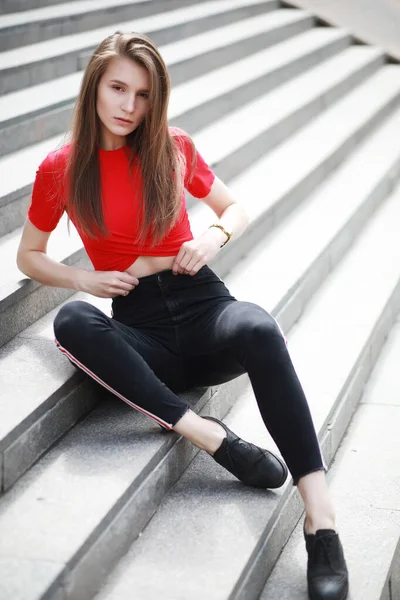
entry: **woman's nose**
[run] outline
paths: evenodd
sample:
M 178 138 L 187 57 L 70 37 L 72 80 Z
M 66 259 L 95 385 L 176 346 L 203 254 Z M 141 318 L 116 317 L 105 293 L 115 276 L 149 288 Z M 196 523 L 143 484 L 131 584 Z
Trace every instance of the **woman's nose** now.
M 135 105 L 135 99 L 134 95 L 125 95 L 123 101 L 122 105 L 122 109 L 126 112 L 130 113 L 133 112 Z

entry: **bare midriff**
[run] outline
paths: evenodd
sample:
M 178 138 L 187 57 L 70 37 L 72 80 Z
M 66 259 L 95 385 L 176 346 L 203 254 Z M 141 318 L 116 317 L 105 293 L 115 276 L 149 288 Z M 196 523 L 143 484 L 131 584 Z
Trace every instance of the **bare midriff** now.
M 161 271 L 171 269 L 175 258 L 175 256 L 160 257 L 146 256 L 139 256 L 136 260 L 131 266 L 126 269 L 126 272 L 135 277 L 139 279 L 143 277 L 148 276 Z

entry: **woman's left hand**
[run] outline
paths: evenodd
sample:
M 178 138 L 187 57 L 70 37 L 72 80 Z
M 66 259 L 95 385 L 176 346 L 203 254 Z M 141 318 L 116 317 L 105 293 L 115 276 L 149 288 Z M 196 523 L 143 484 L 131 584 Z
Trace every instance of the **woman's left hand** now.
M 220 230 L 216 228 L 211 228 L 198 237 L 182 244 L 178 254 L 175 258 L 172 268 L 173 274 L 180 274 L 195 275 L 202 267 L 213 259 L 217 254 L 226 238 L 225 234 Z

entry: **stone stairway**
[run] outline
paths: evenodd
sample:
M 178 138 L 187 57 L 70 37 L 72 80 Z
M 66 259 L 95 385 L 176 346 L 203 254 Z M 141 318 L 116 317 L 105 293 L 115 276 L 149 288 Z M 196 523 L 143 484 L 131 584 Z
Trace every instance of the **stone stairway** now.
M 396 134 L 400 126 L 400 65 L 389 63 L 380 49 L 354 44 L 350 32 L 321 26 L 310 13 L 282 7 L 278 0 L 217 0 L 200 2 L 172 0 L 79 0 L 72 2 L 0 2 L 0 255 L 3 268 L 0 292 L 0 600 L 88 600 L 96 595 L 101 600 L 204 600 L 273 600 L 277 595 L 295 600 L 305 597 L 304 550 L 297 525 L 303 510 L 291 481 L 275 493 L 245 488 L 204 454 L 175 434 L 163 432 L 152 422 L 82 378 L 57 351 L 53 342 L 52 321 L 61 304 L 72 298 L 86 299 L 109 313 L 110 301 L 43 286 L 23 278 L 15 266 L 15 256 L 36 169 L 46 153 L 62 143 L 87 57 L 101 39 L 117 29 L 145 31 L 159 44 L 174 83 L 169 112 L 170 123 L 188 129 L 200 151 L 247 209 L 251 223 L 244 234 L 225 248 L 212 265 L 237 297 L 257 302 L 272 312 L 288 335 L 290 352 L 306 391 L 327 463 L 332 461 L 355 411 L 356 413 L 330 474 L 350 567 L 354 570 L 351 600 L 394 600 L 399 598 L 399 480 L 396 470 L 400 453 L 397 431 L 398 401 L 395 362 L 399 326 L 394 328 L 388 345 L 389 367 L 378 363 L 365 397 L 362 392 L 400 309 L 400 244 L 398 240 L 400 152 Z M 274 447 L 262 423 L 246 376 L 217 388 L 195 389 L 187 395 L 195 411 L 225 419 L 243 438 Z M 86 268 L 90 265 L 75 231 L 68 235 L 64 219 L 50 238 L 49 254 L 58 260 Z M 194 234 L 201 232 L 212 217 L 207 206 L 188 198 L 189 212 Z M 366 585 L 367 573 L 377 573 L 374 586 Z
M 399 560 L 400 556 L 399 533 L 400 516 L 398 459 L 400 451 L 398 428 L 400 413 L 400 376 L 398 365 L 400 346 L 400 324 L 398 320 L 374 369 L 360 404 L 335 459 L 328 476 L 332 493 L 337 505 L 342 534 L 346 541 L 348 562 L 351 574 L 352 588 L 350 599 L 375 598 L 381 600 L 396 600 L 400 597 Z M 259 600 L 279 600 L 283 599 L 300 600 L 306 597 L 304 571 L 306 563 L 301 523 L 296 529 L 276 565 Z

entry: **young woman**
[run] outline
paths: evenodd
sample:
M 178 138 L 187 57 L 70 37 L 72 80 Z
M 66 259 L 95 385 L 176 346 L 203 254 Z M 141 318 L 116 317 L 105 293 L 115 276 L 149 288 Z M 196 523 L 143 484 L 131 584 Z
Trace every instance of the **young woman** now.
M 190 440 L 246 484 L 266 488 L 280 487 L 286 479 L 287 469 L 282 460 L 270 452 L 240 439 L 217 419 L 199 417 L 177 394 L 191 387 L 216 385 L 248 372 L 262 417 L 278 447 L 304 500 L 306 515 L 304 530 L 308 555 L 308 589 L 312 600 L 345 600 L 349 582 L 341 544 L 335 529 L 334 511 L 326 485 L 325 469 L 306 399 L 289 357 L 284 338 L 274 319 L 258 305 L 236 300 L 207 265 L 231 238 L 239 236 L 248 223 L 244 210 L 201 157 L 187 133 L 168 127 L 167 114 L 170 86 L 166 65 L 153 43 L 145 35 L 116 33 L 103 41 L 94 53 L 85 71 L 76 106 L 71 141 L 45 158 L 37 172 L 31 203 L 16 260 L 22 273 L 46 285 L 66 288 L 112 299 L 113 319 L 87 302 L 70 302 L 59 311 L 54 323 L 57 346 L 72 362 L 128 404 Z M 87 271 L 57 263 L 46 255 L 47 240 L 65 211 L 76 226 L 95 270 Z M 185 205 L 183 187 L 213 209 L 217 218 L 203 234 L 193 239 Z

